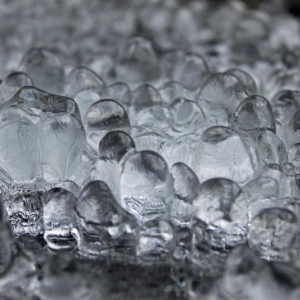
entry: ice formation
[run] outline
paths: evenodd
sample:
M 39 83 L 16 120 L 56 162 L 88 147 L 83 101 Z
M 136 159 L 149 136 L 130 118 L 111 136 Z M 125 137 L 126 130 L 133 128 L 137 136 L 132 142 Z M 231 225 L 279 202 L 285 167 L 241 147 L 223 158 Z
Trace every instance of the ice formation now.
M 112 0 L 72 1 L 0 0 L 0 227 L 0 299 L 11 300 L 101 300 L 133 299 L 144 300 L 184 299 L 189 300 L 299 300 L 300 296 L 300 27 L 299 19 L 288 12 L 288 1 L 278 0 L 253 1 L 181 0 Z M 297 13 L 297 2 L 291 12 Z

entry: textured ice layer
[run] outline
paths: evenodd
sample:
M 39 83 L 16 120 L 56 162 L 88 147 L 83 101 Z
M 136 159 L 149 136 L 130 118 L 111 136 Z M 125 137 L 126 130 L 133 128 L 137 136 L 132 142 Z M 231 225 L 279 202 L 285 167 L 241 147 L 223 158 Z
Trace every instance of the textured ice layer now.
M 300 291 L 300 128 L 300 22 L 286 12 L 287 3 L 292 1 L 296 13 L 297 1 L 270 0 L 262 1 L 173 0 L 75 1 L 0 0 L 0 295 L 0 299 L 25 300 L 99 299 L 112 300 L 196 299 L 213 300 L 299 300 Z

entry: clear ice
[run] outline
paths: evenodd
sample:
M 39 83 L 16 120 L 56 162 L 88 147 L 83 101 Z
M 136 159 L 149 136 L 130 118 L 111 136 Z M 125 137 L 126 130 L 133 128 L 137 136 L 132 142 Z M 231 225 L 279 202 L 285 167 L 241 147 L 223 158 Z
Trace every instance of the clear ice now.
M 300 300 L 300 45 L 300 3 L 295 0 L 188 0 L 156 0 L 92 1 L 0 0 L 0 299 L 7 300 L 128 300 Z

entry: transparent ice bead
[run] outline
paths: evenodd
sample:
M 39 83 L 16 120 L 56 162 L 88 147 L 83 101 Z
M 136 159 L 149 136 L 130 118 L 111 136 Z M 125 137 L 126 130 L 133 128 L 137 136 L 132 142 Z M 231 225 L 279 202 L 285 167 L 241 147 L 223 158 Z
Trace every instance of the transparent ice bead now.
M 17 106 L 2 106 L 0 110 L 0 116 L 1 124 L 0 133 L 1 149 L 0 162 L 1 166 L 8 174 L 11 178 L 17 181 L 32 181 L 36 177 L 41 176 L 42 171 L 38 163 L 38 151 L 37 147 L 39 118 L 29 111 L 29 112 Z
M 120 165 L 127 155 L 128 155 L 135 150 L 135 144 L 132 138 L 126 133 L 122 131 L 111 131 L 104 136 L 101 140 L 99 144 L 99 155 L 93 167 L 91 176 L 93 180 L 97 180 L 104 181 L 108 186 L 112 192 L 116 200 L 120 203 Z
M 267 208 L 283 207 L 285 203 L 279 198 L 279 183 L 276 178 L 268 177 L 258 177 L 247 183 L 243 188 L 243 196 L 244 196 L 248 206 L 248 215 L 250 220 L 263 210 Z
M 160 63 L 162 74 L 168 79 L 177 81 L 181 83 L 189 89 L 194 90 L 201 86 L 205 80 L 206 80 L 210 73 L 207 63 L 201 55 L 195 53 L 182 51 L 183 50 L 168 51 L 162 58 Z
M 76 238 L 74 237 L 78 236 L 77 225 L 77 219 L 75 210 L 77 199 L 72 193 L 61 188 L 53 188 L 45 193 L 43 208 L 44 236 L 46 242 L 48 247 L 53 250 L 70 250 L 74 249 L 77 245 Z
M 139 229 L 137 236 L 137 240 L 136 253 L 138 258 L 141 262 L 148 263 L 162 262 L 166 260 L 171 257 L 172 251 L 174 247 L 174 234 L 172 226 L 165 220 L 158 219 L 144 223 Z
M 226 127 L 216 126 L 208 129 L 203 133 L 195 148 L 195 150 L 191 156 L 189 165 L 195 172 L 201 182 L 214 177 L 222 177 L 230 179 L 239 183 L 245 182 L 251 178 L 254 173 L 251 160 L 246 148 L 240 137 L 233 131 Z M 235 148 L 235 152 L 231 150 Z
M 84 90 L 78 93 L 77 93 L 74 99 L 78 106 L 80 113 L 82 121 L 83 120 L 89 108 L 95 103 L 101 99 L 100 95 L 95 91 L 93 90 Z
M 245 134 L 240 132 L 239 133 L 251 158 L 252 163 L 255 170 L 261 170 L 265 165 L 274 163 L 277 164 L 282 164 L 286 161 L 287 155 L 285 144 L 277 137 L 275 133 L 269 130 L 262 130 L 259 129 L 255 130 L 249 131 Z
M 102 181 L 92 181 L 84 187 L 79 196 L 76 210 L 79 217 L 80 228 L 81 228 L 78 241 L 79 245 L 79 249 L 82 255 L 87 256 L 112 255 L 125 254 L 134 251 L 135 245 L 135 230 L 136 224 L 134 218 L 121 208 L 117 202 L 107 184 Z
M 99 76 L 94 72 L 88 68 L 86 67 L 77 67 L 70 72 L 66 78 L 65 87 L 65 94 L 70 97 L 73 98 L 80 92 L 84 90 L 94 90 L 98 92 L 100 92 L 105 88 L 105 84 L 102 78 Z
M 126 111 L 121 104 L 113 100 L 109 99 L 105 99 L 97 102 L 92 105 L 87 112 L 84 118 L 84 125 L 86 133 L 87 142 L 90 147 L 94 152 L 98 152 L 99 143 L 102 138 L 110 131 L 117 130 L 122 130 L 129 134 L 131 130 L 129 118 Z
M 131 90 L 128 85 L 124 82 L 118 82 L 108 86 L 106 92 L 103 93 L 108 95 L 104 98 L 108 98 L 113 99 L 115 100 L 121 104 L 126 108 L 131 102 L 132 94 Z
M 198 54 L 192 53 L 182 53 L 177 59 L 173 67 L 171 75 L 171 79 L 175 80 L 184 84 L 188 89 L 194 90 L 201 86 L 206 79 L 209 75 L 209 69 L 207 64 L 203 57 Z
M 192 234 L 192 243 L 191 260 L 194 266 L 196 266 L 201 272 L 209 277 L 214 278 L 219 278 L 223 274 L 226 260 L 228 253 L 223 249 L 220 251 L 212 246 L 207 238 L 205 224 L 201 221 L 195 218 L 193 222 L 193 225 L 191 230 Z
M 139 84 L 154 79 L 158 74 L 157 56 L 150 41 L 142 37 L 130 37 L 125 40 L 121 45 L 118 52 L 115 70 L 116 68 L 117 79 L 121 81 L 127 82 L 131 84 Z
M 171 108 L 172 108 L 174 119 L 173 130 L 177 132 L 192 132 L 201 131 L 205 129 L 206 123 L 206 118 L 201 108 L 194 101 L 188 100 L 184 98 L 178 98 L 173 101 Z
M 229 73 L 237 77 L 243 85 L 245 90 L 246 91 L 248 95 L 257 95 L 258 90 L 257 85 L 255 81 L 251 75 L 247 72 L 241 69 L 236 68 L 232 68 L 227 70 L 226 73 Z
M 208 243 L 217 249 L 222 249 L 231 248 L 246 242 L 247 238 L 247 228 L 248 218 L 247 201 L 241 196 L 242 191 L 236 183 L 230 180 L 222 178 L 215 178 L 206 181 L 202 184 L 199 195 L 193 202 L 193 208 L 195 217 L 203 223 L 204 232 L 203 233 L 204 237 Z
M 194 100 L 195 97 L 194 92 L 186 88 L 181 82 L 175 81 L 168 81 L 160 86 L 158 89 L 158 93 L 159 92 L 163 102 L 163 104 L 168 105 L 172 105 L 175 100 L 179 98 L 183 98 L 191 100 Z
M 62 86 L 64 79 L 64 72 L 63 67 L 59 58 L 56 54 L 47 49 L 43 48 L 32 48 L 27 52 L 23 58 L 22 63 L 22 68 L 32 79 L 36 87 L 52 93 L 59 94 L 62 92 Z
M 233 115 L 230 126 L 235 131 L 244 133 L 252 130 L 261 129 L 267 129 L 275 133 L 276 129 L 271 106 L 268 100 L 261 96 L 249 96 L 241 102 L 237 109 Z
M 278 137 L 284 141 L 287 146 L 291 146 L 293 139 L 293 132 L 291 124 L 289 121 L 292 120 L 295 113 L 300 107 L 300 91 L 284 90 L 277 93 L 273 98 L 271 102 L 275 120 L 276 126 L 276 132 Z
M 136 115 L 137 113 L 143 109 L 151 107 L 155 105 L 160 105 L 162 104 L 162 100 L 160 95 L 158 91 L 151 85 L 147 84 L 143 84 L 137 88 L 132 92 L 132 100 L 130 105 L 129 112 L 131 118 L 135 123 Z
M 257 177 L 270 177 L 274 179 L 279 183 L 278 186 L 278 198 L 281 199 L 299 197 L 299 190 L 296 184 L 295 177 L 295 173 L 289 174 L 286 169 L 288 166 L 282 165 L 284 166 L 280 166 L 276 164 L 269 164 L 264 167 L 257 175 Z
M 157 153 L 150 151 L 140 151 L 129 156 L 122 165 L 120 176 L 121 184 L 121 202 L 123 207 L 134 216 L 142 224 L 168 214 L 169 212 L 169 207 L 174 197 L 171 174 L 170 174 L 168 166 L 164 159 Z
M 262 211 L 254 218 L 251 221 L 249 225 L 249 231 L 248 238 L 250 247 L 259 253 L 261 257 L 269 261 L 283 261 L 287 260 L 287 249 L 297 229 L 297 216 L 292 212 L 283 208 L 270 208 Z
M 200 184 L 199 180 L 194 172 L 186 164 L 179 162 L 173 165 L 170 170 L 171 173 L 173 178 L 173 183 L 175 195 L 179 198 L 189 203 L 190 203 L 199 195 L 200 191 Z
M 175 196 L 174 200 L 171 206 L 171 215 L 173 224 L 177 226 L 184 227 L 190 227 L 192 222 L 193 216 L 193 212 L 192 203 L 195 198 L 199 195 L 200 189 L 200 184 L 198 179 L 194 172 L 186 165 L 183 163 L 178 162 L 171 167 L 170 171 L 172 175 L 173 179 L 173 184 L 174 188 Z
M 270 35 L 270 28 L 267 22 L 261 18 L 256 15 L 252 14 L 253 15 L 247 14 L 249 15 L 244 15 L 239 19 L 235 23 L 232 29 L 232 47 L 231 47 L 233 59 L 237 61 L 243 61 L 252 62 L 258 59 L 267 57 L 269 48 L 267 43 L 269 39 Z
M 243 85 L 237 77 L 231 74 L 227 73 L 218 73 L 212 75 L 205 81 L 200 90 L 199 94 L 196 98 L 196 101 L 203 110 L 205 115 L 207 116 L 207 120 L 208 124 L 217 125 L 223 125 L 227 126 L 231 118 L 242 100 L 248 96 L 245 90 Z
M 56 181 L 60 179 L 69 179 L 73 175 L 78 164 L 81 164 L 81 156 L 83 153 L 85 146 L 85 135 L 83 126 L 76 118 L 64 113 L 59 114 L 51 114 L 44 120 L 40 130 L 40 137 L 39 141 L 40 145 L 40 152 L 41 162 L 45 179 L 49 181 Z
M 5 77 L 0 86 L 0 99 L 1 99 L 0 103 L 2 104 L 11 99 L 20 88 L 27 86 L 31 86 L 34 84 L 33 83 L 31 79 L 26 73 L 20 72 L 13 72 Z

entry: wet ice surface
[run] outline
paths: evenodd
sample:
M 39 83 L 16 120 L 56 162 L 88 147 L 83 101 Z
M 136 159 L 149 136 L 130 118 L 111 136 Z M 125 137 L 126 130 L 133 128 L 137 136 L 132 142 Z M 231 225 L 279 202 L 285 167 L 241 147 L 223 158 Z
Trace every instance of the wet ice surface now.
M 267 1 L 252 11 L 241 1 L 181 1 L 177 0 L 149 1 L 93 1 L 88 5 L 83 1 L 0 1 L 0 299 L 59 300 L 63 299 L 112 300 L 196 299 L 213 300 L 298 300 L 300 293 L 300 76 L 299 70 L 300 48 L 300 21 L 286 13 L 282 1 Z

